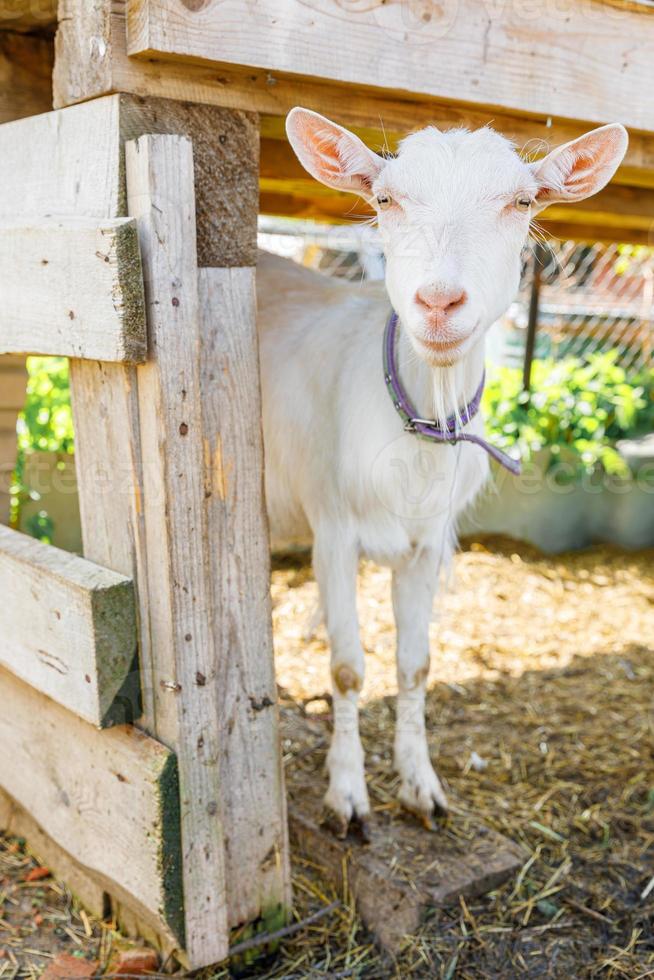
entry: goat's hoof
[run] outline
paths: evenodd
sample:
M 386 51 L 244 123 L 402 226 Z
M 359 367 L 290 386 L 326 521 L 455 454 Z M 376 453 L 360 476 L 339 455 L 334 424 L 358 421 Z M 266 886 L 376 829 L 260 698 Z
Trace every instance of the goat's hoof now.
M 404 804 L 402 804 L 404 810 L 420 821 L 425 830 L 433 833 L 438 831 L 438 826 L 434 817 L 442 817 L 447 814 L 447 810 L 435 805 L 430 812 L 422 811 Z
M 344 815 L 337 813 L 330 808 L 325 808 L 324 815 L 320 824 L 333 833 L 335 837 L 342 840 L 346 838 L 348 829 L 349 821 Z
M 428 780 L 418 782 L 411 779 L 403 781 L 399 794 L 399 801 L 404 809 L 419 819 L 426 830 L 433 832 L 438 829 L 434 818 L 446 816 L 449 809 L 447 799 L 435 773 L 431 769 Z
M 349 831 L 358 836 L 363 843 L 371 843 L 371 822 L 369 814 L 360 815 L 354 812 L 350 818 L 337 811 L 325 804 L 324 816 L 321 823 L 326 828 L 332 832 L 337 839 L 346 840 Z

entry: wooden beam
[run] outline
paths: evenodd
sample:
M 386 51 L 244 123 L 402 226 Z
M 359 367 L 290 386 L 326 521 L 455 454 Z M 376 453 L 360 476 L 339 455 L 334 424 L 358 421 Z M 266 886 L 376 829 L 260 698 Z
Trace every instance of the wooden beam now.
M 52 108 L 52 74 L 54 59 L 54 44 L 52 39 L 47 37 L 22 35 L 10 32 L 2 33 L 0 28 L 0 123 L 48 111 Z
M 179 855 L 179 814 L 176 757 L 162 745 L 127 725 L 104 731 L 97 730 L 0 667 L 0 703 L 5 706 L 0 715 L 0 784 L 69 855 L 104 881 L 113 883 L 153 920 L 178 933 L 182 930 Z
M 384 146 L 380 120 L 390 142 L 418 127 L 432 124 L 444 129 L 463 125 L 472 129 L 490 124 L 522 147 L 529 143 L 530 149 L 549 148 L 579 136 L 593 125 L 592 121 L 583 122 L 558 118 L 551 109 L 528 116 L 500 110 L 496 107 L 466 104 L 457 97 L 446 101 L 395 89 L 373 90 L 235 65 L 204 65 L 136 59 L 127 57 L 124 0 L 100 0 L 91 5 L 83 0 L 62 0 L 63 12 L 56 42 L 54 105 L 63 106 L 116 91 L 127 92 L 146 98 L 159 97 L 257 111 L 263 115 L 261 132 L 264 137 L 279 135 L 283 130 L 283 116 L 297 103 L 323 113 L 354 129 L 372 146 Z M 626 183 L 654 187 L 654 136 L 631 131 L 628 153 L 616 179 Z
M 654 107 L 649 96 L 651 77 L 651 53 L 654 48 L 654 18 L 597 4 L 571 4 L 564 17 L 556 7 L 540 9 L 537 21 L 519 5 L 507 4 L 491 9 L 479 0 L 461 0 L 455 5 L 407 10 L 405 5 L 374 0 L 362 6 L 326 0 L 308 6 L 301 0 L 287 0 L 281 17 L 276 0 L 261 0 L 255 6 L 243 0 L 211 0 L 200 4 L 169 0 L 127 0 L 128 55 L 149 58 L 244 65 L 302 77 L 310 76 L 364 88 L 401 90 L 408 93 L 460 101 L 529 114 L 535 113 L 602 123 L 614 119 L 643 130 L 654 130 Z
M 142 361 L 145 357 L 147 346 L 142 274 L 136 227 L 131 219 L 122 218 L 99 221 L 92 219 L 51 219 L 29 222 L 0 220 L 0 306 L 4 312 L 0 324 L 0 353 L 30 352 L 45 355 L 59 355 L 107 361 Z M 5 175 L 0 173 L 0 188 Z
M 47 31 L 56 25 L 57 19 L 57 0 L 4 0 L 0 5 L 0 31 Z
M 6 527 L 0 526 L 0 594 L 11 599 L 0 604 L 0 632 L 6 639 L 0 647 L 0 664 L 29 684 L 95 726 L 110 724 L 118 709 L 120 722 L 126 720 L 115 700 L 134 666 L 136 651 L 136 626 L 133 588 L 129 579 Z
M 284 201 L 288 199 L 289 214 L 299 215 L 303 210 L 321 212 L 330 218 L 373 214 L 372 210 L 355 195 L 335 191 L 313 180 L 300 164 L 286 139 L 267 136 L 261 139 L 260 192 L 261 190 L 261 212 L 283 214 Z M 622 186 L 613 183 L 597 195 L 576 204 L 551 207 L 543 213 L 543 218 L 549 222 L 579 223 L 630 227 L 636 230 L 647 230 L 654 225 L 654 189 Z M 383 138 L 381 132 L 373 132 L 367 134 L 372 148 L 380 147 Z M 294 198 L 303 201 L 302 208 L 292 202 Z M 271 205 L 271 194 L 275 212 L 266 211 Z M 395 141 L 388 137 L 391 148 L 395 148 Z
M 556 239 L 564 241 L 568 240 L 592 243 L 598 242 L 605 243 L 625 243 L 653 247 L 654 241 L 651 232 L 630 228 L 611 225 L 575 223 L 574 224 L 545 222 L 539 222 L 539 227 L 548 235 Z

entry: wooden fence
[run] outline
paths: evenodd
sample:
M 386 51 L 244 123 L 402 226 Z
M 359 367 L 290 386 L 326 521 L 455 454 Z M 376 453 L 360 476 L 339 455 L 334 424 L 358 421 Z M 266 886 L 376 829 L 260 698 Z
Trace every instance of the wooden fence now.
M 65 875 L 83 900 L 100 914 L 110 906 L 124 926 L 137 928 L 193 968 L 220 961 L 228 952 L 230 929 L 247 922 L 284 920 L 290 904 L 287 828 L 276 714 L 268 583 L 268 538 L 262 491 L 262 450 L 254 307 L 255 194 L 244 194 L 236 182 L 257 188 L 258 132 L 249 113 L 111 95 L 88 103 L 0 126 L 0 350 L 69 356 L 85 557 L 72 556 L 6 528 L 0 529 L 0 632 L 4 638 L 0 656 L 0 824 L 33 838 L 53 868 Z M 236 233 L 224 234 L 220 216 L 227 214 Z

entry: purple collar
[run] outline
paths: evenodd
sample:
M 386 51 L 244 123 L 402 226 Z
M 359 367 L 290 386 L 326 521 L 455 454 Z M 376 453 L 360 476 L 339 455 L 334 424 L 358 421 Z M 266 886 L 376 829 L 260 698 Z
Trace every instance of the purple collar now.
M 387 388 L 396 410 L 404 422 L 405 431 L 414 433 L 419 438 L 437 442 L 453 444 L 463 441 L 471 442 L 481 447 L 498 463 L 515 475 L 519 475 L 521 471 L 520 461 L 514 459 L 481 437 L 474 434 L 457 431 L 457 418 L 453 415 L 448 418 L 443 425 L 437 420 L 426 420 L 419 417 L 415 408 L 401 382 L 396 360 L 396 347 L 398 316 L 393 310 L 386 323 L 383 350 L 384 376 Z M 464 426 L 476 416 L 480 407 L 485 381 L 485 372 L 471 402 L 460 410 L 460 425 Z

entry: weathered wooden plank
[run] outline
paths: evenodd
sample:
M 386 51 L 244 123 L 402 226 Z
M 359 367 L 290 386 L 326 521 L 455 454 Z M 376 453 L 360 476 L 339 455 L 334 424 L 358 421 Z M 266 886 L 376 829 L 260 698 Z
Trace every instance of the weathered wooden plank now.
M 11 708 L 0 712 L 0 784 L 73 859 L 107 882 L 113 883 L 132 903 L 181 936 L 182 932 L 179 844 L 179 808 L 176 757 L 162 745 L 131 726 L 118 726 L 105 732 L 97 730 L 0 667 L 0 703 Z
M 473 898 L 491 891 L 519 870 L 527 857 L 521 848 L 510 840 L 480 823 L 469 828 L 465 835 L 427 833 L 413 818 L 373 812 L 369 844 L 353 839 L 339 840 L 322 825 L 323 812 L 321 791 L 314 779 L 310 783 L 291 780 L 289 818 L 292 839 L 299 852 L 305 854 L 340 893 L 345 884 L 355 901 L 359 915 L 381 945 L 392 952 L 397 951 L 406 936 L 417 931 L 429 910 L 458 905 L 460 896 Z
M 138 222 L 145 274 L 150 338 L 155 356 L 137 372 L 144 501 L 147 602 L 151 649 L 157 653 L 152 665 L 154 728 L 159 738 L 176 749 L 179 761 L 186 949 L 192 966 L 208 965 L 225 957 L 228 945 L 227 906 L 221 809 L 222 785 L 219 765 L 221 720 L 212 626 L 208 544 L 203 473 L 204 454 L 200 378 L 200 338 L 198 301 L 193 158 L 190 140 L 175 136 L 145 136 L 125 146 L 129 212 Z
M 115 882 L 106 879 L 82 865 L 53 840 L 24 808 L 2 789 L 0 789 L 0 829 L 9 834 L 26 839 L 28 850 L 58 878 L 62 880 L 79 901 L 98 918 L 113 920 L 124 934 L 144 938 L 159 950 L 163 959 L 173 958 L 184 965 L 184 955 L 179 942 L 158 914 L 138 906 L 138 917 L 135 922 L 135 900 L 121 889 Z
M 52 38 L 22 35 L 11 32 L 2 33 L 2 22 L 0 18 L 0 123 L 48 111 L 52 108 L 52 74 L 54 59 L 54 44 Z
M 54 112 L 6 123 L 0 127 L 0 217 L 41 218 L 45 215 L 53 217 L 76 217 L 113 218 L 125 215 L 121 173 L 119 117 L 120 97 L 112 97 L 73 107 L 67 112 Z
M 255 111 L 264 114 L 261 127 L 262 137 L 283 133 L 283 116 L 297 103 L 330 116 L 358 132 L 370 146 L 384 146 L 381 121 L 390 141 L 419 126 L 434 125 L 444 129 L 463 125 L 473 129 L 489 123 L 520 146 L 530 143 L 533 153 L 574 139 L 592 126 L 592 122 L 559 119 L 551 110 L 527 116 L 451 99 L 445 104 L 437 99 L 389 87 L 381 91 L 308 78 L 234 65 L 200 65 L 127 57 L 124 0 L 101 0 L 91 5 L 81 0 L 63 0 L 66 10 L 57 35 L 54 105 L 62 106 L 115 91 L 130 92 L 146 98 L 159 97 Z M 629 150 L 615 179 L 626 184 L 654 186 L 654 136 L 631 132 Z
M 0 323 L 0 353 L 30 352 L 46 355 L 59 355 L 106 361 L 139 361 L 145 358 L 147 346 L 142 273 L 135 222 L 127 218 L 104 220 L 69 218 L 22 221 L 0 220 L 0 303 L 3 313 Z
M 199 260 L 204 265 L 241 265 L 245 261 L 255 263 L 256 245 L 242 229 L 249 228 L 252 213 L 256 213 L 257 173 L 240 169 L 238 162 L 241 157 L 249 159 L 258 152 L 257 118 L 251 113 L 233 112 L 214 106 L 185 105 L 166 100 L 138 98 L 114 95 L 29 119 L 16 120 L 0 127 L 0 217 L 40 218 L 44 216 L 112 218 L 126 216 L 123 143 L 147 132 L 167 132 L 193 137 L 196 152 L 195 183 Z
M 364 5 L 344 4 L 338 0 L 288 0 L 281 15 L 276 0 L 264 0 L 254 5 L 241 0 L 209 0 L 200 4 L 169 0 L 127 0 L 128 55 L 244 65 L 366 87 L 386 88 L 514 110 L 603 123 L 614 119 L 639 129 L 654 130 L 654 111 L 649 94 L 651 79 L 651 52 L 654 48 L 654 18 L 597 4 L 571 4 L 564 17 L 556 7 L 540 9 L 537 19 L 520 4 L 503 4 L 490 8 L 480 0 L 460 0 L 459 4 L 408 10 L 406 4 L 374 0 Z
M 3 832 L 27 839 L 29 851 L 58 877 L 65 879 L 67 885 L 90 912 L 99 918 L 103 918 L 110 912 L 109 897 L 98 879 L 87 872 L 48 836 L 30 814 L 4 790 L 0 788 L 0 828 Z
M 124 576 L 0 525 L 0 592 L 6 599 L 0 606 L 0 633 L 5 639 L 0 648 L 0 664 L 29 684 L 90 723 L 100 727 L 109 724 L 115 716 L 115 699 L 135 666 L 136 632 L 134 597 L 131 581 Z
M 57 21 L 57 0 L 4 0 L 0 5 L 0 31 L 42 31 L 54 27 Z
M 200 269 L 199 286 L 202 341 L 201 380 L 209 543 L 213 597 L 215 642 L 218 650 L 216 679 L 220 728 L 221 803 L 225 841 L 230 925 L 258 918 L 282 917 L 291 904 L 285 797 L 280 754 L 277 703 L 272 647 L 268 524 L 263 495 L 263 454 L 256 318 L 255 269 Z

